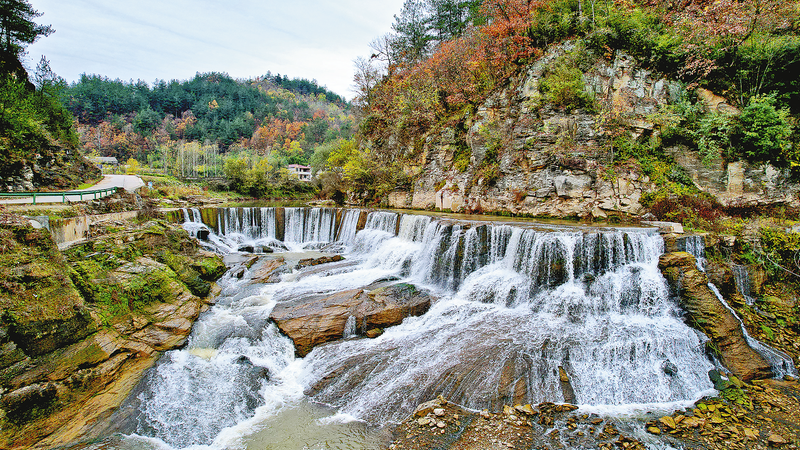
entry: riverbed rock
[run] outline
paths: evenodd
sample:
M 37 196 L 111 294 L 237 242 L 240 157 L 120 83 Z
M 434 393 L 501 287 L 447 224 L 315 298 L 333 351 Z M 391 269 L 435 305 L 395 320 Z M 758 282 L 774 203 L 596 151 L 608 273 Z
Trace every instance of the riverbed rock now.
M 701 331 L 709 337 L 712 350 L 717 352 L 721 361 L 735 376 L 745 381 L 772 377 L 771 366 L 762 356 L 748 345 L 736 317 L 726 308 L 709 287 L 707 276 L 697 268 L 694 256 L 685 252 L 674 252 L 662 255 L 659 260 L 659 267 L 677 295 L 681 306 L 687 313 L 686 319 L 687 324 Z
M 430 306 L 432 299 L 428 293 L 408 284 L 401 283 L 367 292 L 363 289 L 347 290 L 324 296 L 312 296 L 277 304 L 270 315 L 281 331 L 294 341 L 297 355 L 302 357 L 308 354 L 315 346 L 342 338 L 348 320 L 351 316 L 355 318 L 357 333 L 363 335 L 369 330 L 397 325 L 406 317 L 424 314 Z
M 283 257 L 274 257 L 270 256 L 261 258 L 256 264 L 253 269 L 251 277 L 253 283 L 275 283 L 280 281 L 280 275 L 289 272 L 290 270 L 286 265 Z
M 193 290 L 210 295 L 218 290 L 210 281 L 224 269 L 219 256 L 201 250 L 183 229 L 158 221 L 143 223 L 120 224 L 122 231 L 100 236 L 61 253 L 45 230 L 34 230 L 27 222 L 0 224 L 0 234 L 7 245 L 6 258 L 0 260 L 0 277 L 5 283 L 0 289 L 0 389 L 0 448 L 16 449 L 60 447 L 77 439 L 91 437 L 94 429 L 116 409 L 162 352 L 183 345 L 194 321 L 211 301 L 193 294 Z
M 337 255 L 326 256 L 315 258 L 310 258 L 302 259 L 297 263 L 297 268 L 320 265 L 332 262 L 336 262 L 340 261 L 344 259 L 342 256 L 337 254 Z

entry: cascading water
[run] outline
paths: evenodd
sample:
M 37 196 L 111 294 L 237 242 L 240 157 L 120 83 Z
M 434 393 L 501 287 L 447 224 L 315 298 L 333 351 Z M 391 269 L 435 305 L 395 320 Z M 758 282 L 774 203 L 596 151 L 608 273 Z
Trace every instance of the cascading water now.
M 777 378 L 782 378 L 787 375 L 798 377 L 798 372 L 791 357 L 782 352 L 767 345 L 750 336 L 742 320 L 738 314 L 729 304 L 724 298 L 718 289 L 713 283 L 709 282 L 708 285 L 723 305 L 736 319 L 739 323 L 742 332 L 749 346 L 763 357 L 771 365 L 773 374 Z M 690 236 L 686 238 L 686 251 L 692 254 L 697 259 L 700 270 L 704 270 L 705 254 L 704 243 L 701 236 Z M 743 277 L 741 281 L 737 278 L 736 281 L 738 289 L 743 289 L 746 280 L 746 291 L 740 291 L 749 304 L 753 304 L 755 300 L 749 296 L 749 280 Z M 744 274 L 746 278 L 746 268 Z
M 398 272 L 407 272 L 410 279 L 437 291 L 443 298 L 424 316 L 407 320 L 375 340 L 356 340 L 317 348 L 306 358 L 308 383 L 317 399 L 335 405 L 348 414 L 378 422 L 400 420 L 413 406 L 439 393 L 471 408 L 498 407 L 498 401 L 508 401 L 516 386 L 524 386 L 526 402 L 563 401 L 558 381 L 558 366 L 569 371 L 578 403 L 612 405 L 660 403 L 692 399 L 711 387 L 706 372 L 713 367 L 702 353 L 702 339 L 683 323 L 668 296 L 665 282 L 656 266 L 663 244 L 659 236 L 639 231 L 544 231 L 508 226 L 479 225 L 465 230 L 462 226 L 437 221 L 429 224 L 417 253 L 401 258 L 379 257 L 385 263 L 393 264 Z M 498 388 L 509 375 L 514 383 L 497 399 Z M 669 375 L 662 369 L 667 361 L 680 367 L 677 374 Z M 326 373 L 337 373 L 335 380 L 325 379 Z M 382 242 L 383 248 L 397 238 Z
M 366 223 L 365 228 L 370 229 L 379 230 L 395 234 L 395 229 L 397 225 L 398 215 L 397 213 L 382 211 L 377 211 L 369 214 Z
M 138 395 L 137 435 L 129 438 L 140 443 L 152 438 L 174 448 L 205 444 L 213 448 L 264 448 L 264 440 L 281 434 L 274 423 L 315 423 L 314 427 L 349 437 L 347 446 L 321 446 L 305 440 L 299 448 L 370 448 L 378 438 L 362 425 L 340 423 L 348 416 L 379 425 L 402 419 L 420 403 L 440 394 L 467 407 L 496 409 L 515 400 L 533 403 L 565 400 L 559 382 L 559 367 L 569 374 L 576 403 L 610 411 L 679 407 L 713 391 L 706 372 L 714 366 L 703 353 L 704 338 L 684 324 L 656 264 L 664 243 L 655 231 L 644 229 L 606 229 L 449 221 L 426 216 L 377 211 L 368 214 L 365 229 L 355 232 L 345 223 L 357 222 L 358 214 L 345 211 L 337 237 L 334 210 L 285 208 L 285 240 L 298 249 L 310 243 L 348 241 L 345 263 L 324 271 L 314 271 L 271 285 L 251 284 L 248 271 L 241 279 L 227 277 L 218 303 L 198 320 L 185 349 L 168 352 L 149 374 Z M 303 359 L 295 359 L 291 343 L 267 319 L 276 302 L 368 286 L 377 280 L 399 279 L 435 293 L 438 298 L 424 316 L 408 318 L 376 339 L 356 338 L 355 321 L 349 321 L 342 340 L 318 347 Z M 220 243 L 219 252 L 236 251 L 228 235 L 210 234 L 208 241 Z M 335 407 L 335 417 L 318 421 L 332 412 L 308 411 L 308 399 Z M 243 211 L 237 211 L 228 222 L 242 224 Z M 296 440 L 316 434 L 304 431 Z
M 301 248 L 316 244 L 325 244 L 334 241 L 335 231 L 335 210 L 328 208 L 285 208 L 286 221 L 284 238 L 284 242 L 297 245 Z
M 747 267 L 743 265 L 733 264 L 731 268 L 738 292 L 743 296 L 747 305 L 753 305 L 755 301 L 751 294 L 750 283 L 750 279 Z
M 357 209 L 349 209 L 344 212 L 341 225 L 336 240 L 344 244 L 350 244 L 356 236 L 358 221 L 361 215 L 362 211 Z

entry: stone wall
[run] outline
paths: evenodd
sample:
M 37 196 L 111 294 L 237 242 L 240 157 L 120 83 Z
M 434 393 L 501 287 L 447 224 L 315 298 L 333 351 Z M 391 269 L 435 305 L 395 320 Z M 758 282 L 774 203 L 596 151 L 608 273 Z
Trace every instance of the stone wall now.
M 131 219 L 137 216 L 138 211 L 122 211 L 124 212 L 74 217 L 54 220 L 50 220 L 49 216 L 42 216 L 32 217 L 32 224 L 36 227 L 42 226 L 49 230 L 54 241 L 60 248 L 64 248 L 70 245 L 84 240 L 90 237 L 90 229 L 92 225 L 108 221 L 123 221 Z

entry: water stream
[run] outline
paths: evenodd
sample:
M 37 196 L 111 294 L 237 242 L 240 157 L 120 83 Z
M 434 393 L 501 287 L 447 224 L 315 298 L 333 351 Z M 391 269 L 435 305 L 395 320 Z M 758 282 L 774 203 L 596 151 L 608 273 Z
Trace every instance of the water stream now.
M 741 318 L 723 297 L 719 290 L 713 283 L 709 282 L 708 286 L 724 306 L 737 320 L 748 345 L 762 356 L 771 366 L 773 374 L 776 378 L 782 378 L 787 375 L 798 377 L 798 372 L 790 356 L 757 340 L 749 334 Z M 705 250 L 703 241 L 701 236 L 689 236 L 685 238 L 686 244 L 686 251 L 695 256 L 699 270 L 704 271 L 705 257 Z M 737 287 L 750 306 L 756 301 L 749 295 L 749 282 L 746 271 L 741 272 L 742 266 L 735 266 L 734 271 Z M 747 284 L 743 283 L 747 279 Z
M 320 250 L 339 249 L 346 261 L 288 274 L 279 284 L 253 284 L 248 270 L 241 279 L 228 276 L 220 281 L 223 291 L 216 304 L 196 322 L 186 348 L 165 353 L 137 391 L 135 425 L 124 440 L 126 448 L 320 448 L 380 448 L 387 438 L 381 427 L 404 419 L 418 404 L 440 395 L 469 408 L 495 410 L 521 396 L 525 403 L 563 402 L 558 367 L 569 373 L 577 403 L 586 410 L 615 414 L 680 408 L 714 391 L 706 372 L 714 367 L 703 352 L 704 337 L 685 325 L 656 264 L 664 243 L 655 230 L 458 221 L 384 211 L 369 212 L 364 230 L 356 231 L 361 210 L 344 211 L 338 224 L 336 210 L 323 208 L 285 208 L 284 242 L 276 242 L 276 212 L 270 208 L 219 209 L 216 226 L 201 224 L 199 212 L 184 211 L 185 226 L 192 234 L 204 229 L 204 245 L 225 253 L 244 247 L 292 250 L 292 259 Z M 277 302 L 361 287 L 385 279 L 397 279 L 430 291 L 438 298 L 424 316 L 408 318 L 376 339 L 357 338 L 354 322 L 347 327 L 345 339 L 316 348 L 304 358 L 295 358 L 293 345 L 267 318 Z

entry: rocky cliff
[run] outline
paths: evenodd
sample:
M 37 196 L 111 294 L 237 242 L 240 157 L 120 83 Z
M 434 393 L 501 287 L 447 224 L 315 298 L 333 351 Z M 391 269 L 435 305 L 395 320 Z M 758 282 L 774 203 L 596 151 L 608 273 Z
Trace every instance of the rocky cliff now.
M 392 192 L 385 201 L 392 207 L 449 210 L 456 212 L 494 212 L 536 216 L 605 218 L 610 215 L 639 215 L 643 213 L 642 196 L 661 187 L 636 162 L 612 164 L 615 149 L 611 142 L 622 133 L 633 139 L 657 137 L 665 124 L 665 107 L 679 100 L 685 93 L 685 86 L 639 66 L 633 58 L 619 51 L 607 58 L 590 57 L 581 67 L 583 90 L 594 101 L 582 108 L 560 107 L 547 100 L 541 87 L 550 67 L 561 58 L 579 51 L 576 44 L 568 41 L 556 46 L 475 109 L 474 113 L 413 138 L 413 142 L 398 136 L 380 144 L 402 148 L 394 153 L 415 155 L 407 166 L 407 173 L 415 180 L 411 190 Z M 719 158 L 704 161 L 698 153 L 682 145 L 675 145 L 664 150 L 696 187 L 717 197 L 723 203 L 776 203 L 800 205 L 800 185 L 790 179 L 790 172 L 767 165 L 752 165 L 742 161 L 727 162 Z M 723 99 L 703 90 L 698 90 L 697 96 L 707 109 L 732 109 Z
M 46 230 L 36 230 L 16 216 L 6 216 L 0 228 L 3 250 L 0 268 L 0 392 L 1 423 L 0 448 L 51 448 L 92 434 L 93 426 L 112 413 L 163 351 L 182 345 L 189 333 L 193 322 L 208 305 L 214 293 L 213 282 L 226 270 L 219 257 L 200 250 L 183 230 L 155 220 L 121 231 L 110 227 L 103 236 L 61 253 Z
M 82 183 L 101 178 L 101 171 L 87 160 L 78 150 L 49 145 L 47 148 L 42 148 L 39 153 L 32 155 L 30 160 L 18 160 L 9 165 L 5 164 L 0 173 L 0 191 L 9 192 L 22 192 L 75 189 Z

